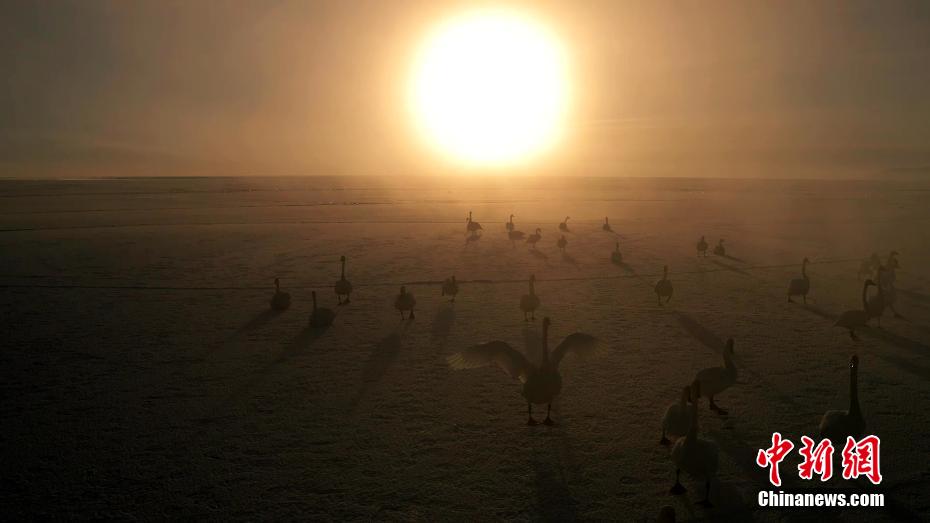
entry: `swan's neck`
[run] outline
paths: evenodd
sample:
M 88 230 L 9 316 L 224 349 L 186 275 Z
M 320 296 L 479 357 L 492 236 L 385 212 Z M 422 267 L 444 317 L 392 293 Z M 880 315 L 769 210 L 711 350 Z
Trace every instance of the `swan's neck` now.
M 549 363 L 548 338 L 548 326 L 544 324 L 543 328 L 542 347 L 542 365 L 546 367 Z
M 857 374 L 857 369 L 852 367 L 850 375 L 850 403 L 849 414 L 856 416 L 860 416 L 861 414 L 858 397 Z
M 805 279 L 807 279 L 806 269 L 807 263 L 806 259 L 802 264 L 802 277 Z
M 345 280 L 345 261 L 342 261 L 341 264 L 341 279 Z
M 663 280 L 667 280 L 667 277 L 668 271 L 666 267 L 663 272 Z
M 535 295 L 535 285 L 533 281 L 530 281 L 529 286 L 529 294 L 531 295 Z
M 863 286 L 862 294 L 863 310 L 868 310 L 867 295 L 868 283 Z
M 729 371 L 736 371 L 736 367 L 731 355 L 727 352 L 724 352 L 724 356 L 725 368 Z
M 312 292 L 313 311 L 316 311 L 317 309 L 317 299 L 315 291 L 313 294 Z
M 682 392 L 682 395 L 680 399 L 680 404 L 682 408 L 683 408 L 687 407 L 687 403 L 690 396 L 690 389 L 687 389 Z
M 698 429 L 698 398 L 694 398 L 691 408 L 692 415 L 691 418 L 691 422 L 686 438 L 689 441 L 693 441 L 697 439 Z

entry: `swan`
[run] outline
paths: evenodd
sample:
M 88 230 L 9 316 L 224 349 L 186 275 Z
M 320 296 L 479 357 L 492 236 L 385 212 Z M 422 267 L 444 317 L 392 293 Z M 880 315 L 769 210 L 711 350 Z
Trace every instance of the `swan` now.
M 557 245 L 560 251 L 565 252 L 565 249 L 567 245 L 567 241 L 564 235 L 563 234 L 557 242 Z
M 705 255 L 703 256 L 707 256 L 707 253 L 708 245 L 705 239 L 705 236 L 702 235 L 696 246 L 699 253 Z
M 859 360 L 857 355 L 853 355 L 849 360 L 850 376 L 849 384 L 850 398 L 850 405 L 848 411 L 834 410 L 827 411 L 823 416 L 819 426 L 820 439 L 829 439 L 837 448 L 842 448 L 849 436 L 859 439 L 865 433 L 866 425 L 859 405 L 857 379 Z
M 401 312 L 402 319 L 406 319 L 404 315 L 404 311 L 409 311 L 409 319 L 415 319 L 414 308 L 416 304 L 416 299 L 411 293 L 407 293 L 405 286 L 401 286 L 400 291 L 395 300 L 395 307 Z
M 514 248 L 515 246 L 515 241 L 520 240 L 524 240 L 526 234 L 521 231 L 514 230 L 508 232 L 508 237 L 511 241 Z
M 687 434 L 689 428 L 691 423 L 691 410 L 688 404 L 690 400 L 690 386 L 685 386 L 682 391 L 680 401 L 669 405 L 663 418 L 662 425 L 662 436 L 659 444 L 666 445 L 671 444 L 667 436 L 671 436 L 676 439 Z
M 523 384 L 522 394 L 526 399 L 528 407 L 528 425 L 537 425 L 532 415 L 532 404 L 547 404 L 547 416 L 543 423 L 547 425 L 554 425 L 551 416 L 551 403 L 561 392 L 562 380 L 558 367 L 564 356 L 571 351 L 580 356 L 588 356 L 600 352 L 597 340 L 590 335 L 576 332 L 566 337 L 552 352 L 551 357 L 548 348 L 548 332 L 551 321 L 546 316 L 542 323 L 543 328 L 542 343 L 542 360 L 538 366 L 529 362 L 526 356 L 503 341 L 494 341 L 474 346 L 448 357 L 447 361 L 452 368 L 457 370 L 481 367 L 497 364 L 514 379 L 519 379 Z
M 454 274 L 451 278 L 447 278 L 443 283 L 442 288 L 442 296 L 452 296 L 450 302 L 454 303 L 458 292 L 458 285 Z
M 694 379 L 699 382 L 702 393 L 709 398 L 709 408 L 721 415 L 726 415 L 728 412 L 715 404 L 714 397 L 727 389 L 736 383 L 737 375 L 737 369 L 734 362 L 734 340 L 731 338 L 727 340 L 726 346 L 723 352 L 724 367 L 711 367 L 700 370 Z
M 706 483 L 705 498 L 697 504 L 707 507 L 712 507 L 709 497 L 711 480 L 716 476 L 718 465 L 718 448 L 716 443 L 698 437 L 698 399 L 700 395 L 700 383 L 695 381 L 691 388 L 695 400 L 691 405 L 691 423 L 686 436 L 678 439 L 672 449 L 671 456 L 676 466 L 676 481 L 669 493 L 674 494 L 682 494 L 687 490 L 680 482 L 680 473 L 682 469 L 692 477 L 705 479 Z
M 890 254 L 883 273 L 879 274 L 877 284 L 883 291 L 886 305 L 890 308 L 893 313 L 895 318 L 903 318 L 896 310 L 894 306 L 896 299 L 896 288 L 894 284 L 896 280 L 896 269 L 900 267 L 898 260 L 894 257 L 899 253 L 893 250 Z
M 466 233 L 470 233 L 475 236 L 479 230 L 483 230 L 482 226 L 479 223 L 472 220 L 472 211 L 469 211 L 469 215 L 466 222 Z
M 810 280 L 806 273 L 806 267 L 809 262 L 808 258 L 805 257 L 802 262 L 801 273 L 802 277 L 797 279 L 792 279 L 789 284 L 788 293 L 788 302 L 792 302 L 792 296 L 801 295 L 805 304 L 806 304 L 806 295 L 808 294 L 810 287 Z
M 622 254 L 619 248 L 619 241 L 617 241 L 615 246 L 615 250 L 611 254 L 611 262 L 618 265 L 622 263 Z
M 509 220 L 505 225 L 507 231 L 510 232 L 514 230 L 514 226 L 513 219 L 515 215 L 511 214 L 509 218 Z
M 535 293 L 535 275 L 531 275 L 529 281 L 529 293 L 521 296 L 520 305 L 521 310 L 523 310 L 525 321 L 529 321 L 527 314 L 532 314 L 532 320 L 535 321 L 535 311 L 540 305 L 540 299 Z
M 609 223 L 609 221 L 608 217 L 605 217 L 605 222 L 602 226 L 602 230 L 606 232 L 612 232 L 612 229 Z
M 333 322 L 336 314 L 331 309 L 325 308 L 317 308 L 317 300 L 316 291 L 312 291 L 313 310 L 309 319 L 309 323 L 311 327 L 320 328 L 329 327 Z
M 541 239 L 541 229 L 537 228 L 534 234 L 530 235 L 527 239 L 526 242 L 532 245 L 535 250 L 536 245 Z
M 291 302 L 291 298 L 289 293 L 280 291 L 279 279 L 275 278 L 274 282 L 275 288 L 275 293 L 270 302 L 271 309 L 278 311 L 282 311 L 288 309 Z
M 352 290 L 352 285 L 345 277 L 345 273 L 346 257 L 342 255 L 340 259 L 341 263 L 341 278 L 335 283 L 334 287 L 337 297 L 339 305 L 347 304 L 350 303 L 350 297 Z M 343 302 L 342 296 L 346 296 Z
M 855 333 L 856 328 L 867 325 L 870 315 L 868 311 L 867 295 L 868 287 L 876 284 L 870 278 L 863 283 L 862 296 L 863 309 L 859 310 L 849 310 L 842 313 L 834 325 L 849 329 L 850 337 L 855 340 L 859 340 Z
M 662 306 L 661 298 L 666 297 L 666 304 L 671 299 L 673 292 L 673 288 L 672 284 L 668 278 L 668 266 L 666 265 L 663 270 L 663 278 L 655 284 L 655 291 L 657 295 L 658 304 Z
M 563 232 L 569 232 L 569 229 L 567 223 L 570 218 L 570 217 L 566 216 L 565 220 L 559 224 L 559 230 Z
M 726 256 L 726 250 L 723 244 L 724 240 L 720 239 L 717 246 L 716 245 L 713 251 L 715 255 L 722 256 Z
M 879 266 L 877 274 L 878 284 L 876 285 L 877 293 L 866 301 L 866 310 L 870 318 L 878 318 L 878 327 L 881 328 L 881 321 L 886 305 L 886 301 L 883 287 L 881 283 L 885 277 L 886 270 L 884 266 Z

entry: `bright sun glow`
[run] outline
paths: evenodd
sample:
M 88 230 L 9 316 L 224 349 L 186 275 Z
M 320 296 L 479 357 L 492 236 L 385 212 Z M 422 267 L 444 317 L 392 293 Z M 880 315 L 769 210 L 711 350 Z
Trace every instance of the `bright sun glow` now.
M 415 67 L 411 91 L 412 105 L 418 125 L 429 141 L 458 160 L 472 165 L 499 166 L 523 162 L 553 145 L 559 137 L 567 106 L 567 77 L 564 53 L 555 37 L 529 19 L 510 12 L 482 11 L 457 18 L 441 26 L 428 39 Z

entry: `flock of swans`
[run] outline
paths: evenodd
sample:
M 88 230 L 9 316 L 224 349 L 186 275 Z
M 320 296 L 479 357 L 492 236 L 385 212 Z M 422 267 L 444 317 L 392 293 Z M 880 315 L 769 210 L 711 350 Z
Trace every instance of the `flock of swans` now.
M 723 365 L 702 369 L 696 373 L 690 385 L 683 387 L 679 400 L 669 405 L 662 420 L 660 444 L 672 446 L 670 455 L 675 467 L 675 482 L 669 493 L 682 495 L 686 490 L 679 480 L 681 471 L 705 483 L 705 496 L 698 504 L 711 508 L 710 485 L 718 470 L 718 448 L 715 442 L 699 437 L 698 409 L 699 399 L 706 396 L 710 410 L 721 416 L 729 414 L 714 399 L 738 382 L 733 338 L 723 348 Z M 551 415 L 551 404 L 563 389 L 559 365 L 568 352 L 585 358 L 604 352 L 596 337 L 578 332 L 569 335 L 550 352 L 548 338 L 551 319 L 545 316 L 542 321 L 541 360 L 537 365 L 506 342 L 497 340 L 472 346 L 446 358 L 450 367 L 457 370 L 497 365 L 512 378 L 522 383 L 522 394 L 527 404 L 528 425 L 537 425 L 533 412 L 533 405 L 547 405 L 545 425 L 554 425 Z M 896 251 L 892 251 L 884 265 L 876 253 L 862 263 L 860 277 L 866 276 L 862 290 L 862 308 L 842 313 L 834 325 L 846 328 L 853 339 L 858 339 L 854 331 L 874 318 L 880 323 L 886 307 L 899 317 L 894 308 L 896 270 L 899 266 Z M 858 357 L 854 354 L 850 360 L 849 410 L 832 410 L 824 413 L 819 427 L 820 435 L 841 446 L 847 436 L 861 437 L 865 431 L 865 422 L 859 407 L 857 389 Z M 521 296 L 519 306 L 526 322 L 535 321 L 535 311 L 542 305 L 535 288 L 536 278 L 530 274 L 527 293 Z M 787 292 L 788 303 L 798 296 L 805 302 L 811 287 L 807 272 L 808 258 L 803 258 L 800 277 L 789 281 Z M 416 298 L 402 285 L 394 303 L 403 320 L 415 318 Z M 346 258 L 342 255 L 340 279 L 335 282 L 334 289 L 340 307 L 349 303 L 353 287 L 346 277 Z M 323 328 L 331 325 L 335 317 L 334 310 L 318 307 L 314 290 L 312 311 L 309 321 L 310 327 Z M 528 236 L 516 228 L 511 214 L 505 226 L 510 241 L 524 240 L 533 250 L 541 239 L 541 228 Z M 659 306 L 669 302 L 674 292 L 666 265 L 662 277 L 654 286 Z M 288 309 L 291 295 L 280 290 L 280 281 L 276 278 L 271 307 L 276 310 Z M 441 283 L 441 294 L 454 303 L 460 288 L 454 274 Z M 473 239 L 479 238 L 483 228 L 469 213 L 466 223 L 466 234 Z M 696 245 L 698 256 L 707 256 L 708 244 L 703 235 Z M 617 242 L 610 256 L 613 263 L 623 264 L 622 255 Z M 721 238 L 713 250 L 714 255 L 726 256 L 725 241 Z M 558 227 L 561 232 L 570 232 L 567 215 Z M 559 249 L 564 252 L 567 242 L 563 233 L 557 242 Z M 606 217 L 601 230 L 613 232 Z M 878 291 L 869 298 L 868 291 L 874 285 Z

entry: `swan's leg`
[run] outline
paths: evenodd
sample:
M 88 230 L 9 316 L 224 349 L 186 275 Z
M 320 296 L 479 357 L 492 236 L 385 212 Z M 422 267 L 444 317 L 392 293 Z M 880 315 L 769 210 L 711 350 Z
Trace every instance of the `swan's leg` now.
M 346 294 L 346 299 L 345 297 L 344 303 L 346 304 L 350 303 L 350 294 Z
M 551 408 L 551 403 L 549 403 L 547 407 L 547 415 L 543 423 L 547 425 L 551 426 L 555 424 L 551 418 L 550 416 Z
M 667 298 L 666 302 L 667 304 L 670 300 L 672 296 L 671 293 Z
M 662 436 L 659 443 L 662 445 L 668 445 L 672 442 L 666 437 L 666 431 L 664 427 L 663 426 L 662 435 Z
M 859 339 L 855 333 L 854 329 L 850 328 L 849 330 L 851 339 L 858 341 L 858 339 Z
M 708 479 L 706 483 L 706 489 L 705 498 L 697 503 L 699 505 L 708 508 L 712 508 L 713 506 L 709 499 L 710 489 L 710 480 Z
M 532 311 L 531 316 L 531 320 L 534 321 L 535 321 L 535 311 L 536 310 Z
M 686 493 L 686 489 L 680 482 L 679 475 L 680 477 L 680 469 L 676 469 L 676 482 L 670 490 L 670 494 L 679 495 Z
M 532 405 L 528 400 L 528 418 L 527 425 L 532 426 L 538 424 L 532 416 Z
M 413 309 L 411 309 L 411 311 L 409 315 L 409 319 L 415 319 L 415 317 Z

